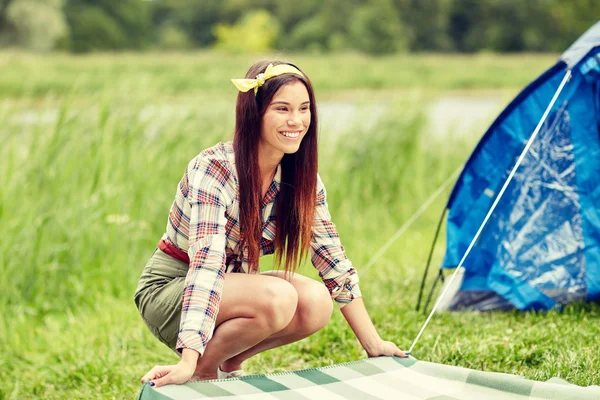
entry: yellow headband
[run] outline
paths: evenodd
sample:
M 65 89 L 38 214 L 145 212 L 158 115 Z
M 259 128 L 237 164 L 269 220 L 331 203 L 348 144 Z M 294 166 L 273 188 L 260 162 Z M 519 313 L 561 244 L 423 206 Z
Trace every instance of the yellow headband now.
M 232 81 L 239 91 L 243 92 L 247 92 L 253 88 L 256 95 L 258 88 L 262 86 L 266 80 L 284 74 L 294 74 L 303 77 L 305 76 L 296 68 L 288 64 L 280 64 L 273 67 L 273 64 L 269 64 L 264 73 L 257 74 L 256 79 L 232 79 Z

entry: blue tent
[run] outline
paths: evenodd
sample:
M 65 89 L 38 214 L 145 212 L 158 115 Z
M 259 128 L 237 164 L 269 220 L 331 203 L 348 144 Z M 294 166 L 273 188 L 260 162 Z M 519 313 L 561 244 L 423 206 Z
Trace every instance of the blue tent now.
M 542 310 L 575 301 L 592 301 L 600 298 L 600 24 L 599 21 L 571 46 L 554 65 L 524 89 L 499 116 L 484 135 L 467 162 L 449 198 L 447 206 L 447 248 L 441 269 L 457 267 L 537 126 L 543 120 L 535 138 L 464 262 L 460 288 L 449 300 L 447 308 L 483 310 L 509 308 Z M 546 117 L 542 118 L 562 82 L 564 86 Z M 572 75 L 563 83 L 566 73 Z

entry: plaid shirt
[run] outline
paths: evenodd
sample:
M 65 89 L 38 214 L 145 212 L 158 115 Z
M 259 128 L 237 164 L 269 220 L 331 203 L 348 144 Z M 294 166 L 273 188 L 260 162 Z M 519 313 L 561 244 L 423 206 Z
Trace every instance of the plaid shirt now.
M 187 253 L 190 261 L 183 294 L 183 304 L 177 349 L 192 348 L 202 355 L 214 331 L 223 285 L 224 272 L 258 273 L 249 269 L 247 248 L 240 250 L 239 194 L 232 142 L 218 144 L 203 151 L 190 162 L 180 183 L 169 216 L 166 232 L 161 239 Z M 327 207 L 325 188 L 319 176 L 318 181 L 317 206 L 311 244 L 311 260 L 334 300 L 343 305 L 360 296 L 357 274 L 345 253 Z M 281 171 L 280 165 L 263 200 L 262 209 L 263 230 L 260 242 L 260 256 L 274 253 L 275 223 L 275 201 L 279 190 Z

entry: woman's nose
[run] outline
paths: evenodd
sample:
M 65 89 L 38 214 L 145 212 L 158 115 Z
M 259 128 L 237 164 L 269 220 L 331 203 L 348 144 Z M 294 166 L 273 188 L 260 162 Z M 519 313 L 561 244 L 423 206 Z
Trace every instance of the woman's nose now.
M 294 113 L 289 117 L 288 122 L 287 120 L 289 126 L 296 126 L 300 124 L 300 117 L 296 114 Z

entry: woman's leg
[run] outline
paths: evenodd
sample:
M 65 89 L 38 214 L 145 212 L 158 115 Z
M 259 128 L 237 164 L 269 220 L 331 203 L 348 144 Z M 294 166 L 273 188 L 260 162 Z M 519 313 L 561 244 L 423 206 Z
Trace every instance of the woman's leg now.
M 215 379 L 217 375 L 217 368 L 225 361 L 255 346 L 267 338 L 287 327 L 295 316 L 298 300 L 297 292 L 293 285 L 286 281 L 273 276 L 263 275 L 252 275 L 233 273 L 227 273 L 225 279 L 214 334 L 208 344 L 204 354 L 199 360 L 196 368 L 195 377 L 201 379 Z
M 243 361 L 261 352 L 306 338 L 324 327 L 328 322 L 332 314 L 333 304 L 329 293 L 324 284 L 298 274 L 294 274 L 289 281 L 296 290 L 298 298 L 295 313 L 285 328 L 272 334 L 255 345 L 223 362 L 220 367 L 227 372 L 240 369 Z M 285 278 L 283 271 L 270 271 L 263 274 L 263 276 Z M 286 282 L 283 278 L 279 280 Z

